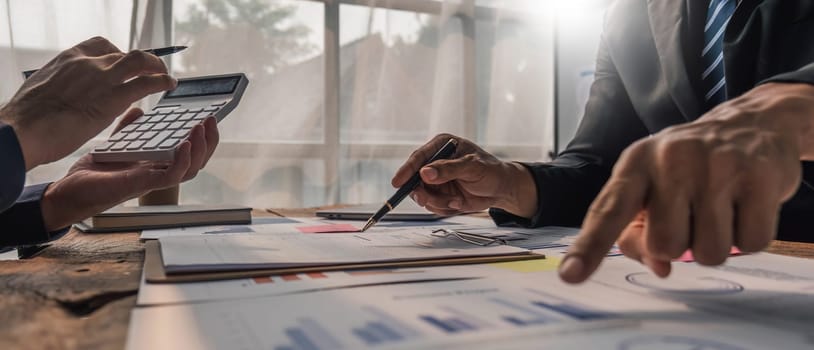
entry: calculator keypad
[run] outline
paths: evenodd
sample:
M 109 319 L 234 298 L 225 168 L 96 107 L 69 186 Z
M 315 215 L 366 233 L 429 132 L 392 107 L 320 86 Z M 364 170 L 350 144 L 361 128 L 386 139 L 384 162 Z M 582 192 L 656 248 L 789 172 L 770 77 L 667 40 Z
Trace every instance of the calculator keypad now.
M 117 152 L 163 150 L 172 149 L 176 147 L 186 138 L 193 127 L 199 124 L 205 119 L 219 111 L 224 103 L 202 108 L 189 109 L 183 108 L 169 109 L 163 108 L 152 111 L 140 117 L 109 138 L 107 142 L 95 148 L 95 152 Z

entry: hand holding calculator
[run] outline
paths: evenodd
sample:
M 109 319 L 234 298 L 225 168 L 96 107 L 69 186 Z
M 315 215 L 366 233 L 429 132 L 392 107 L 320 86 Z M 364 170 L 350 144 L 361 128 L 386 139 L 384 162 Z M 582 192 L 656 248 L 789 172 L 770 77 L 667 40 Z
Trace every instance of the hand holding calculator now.
M 243 73 L 180 79 L 176 88 L 165 93 L 154 108 L 114 134 L 103 144 L 95 148 L 91 154 L 95 162 L 122 162 L 147 160 L 154 161 L 172 160 L 177 147 L 185 140 L 192 128 L 213 115 L 219 122 L 237 106 L 248 84 L 248 80 Z

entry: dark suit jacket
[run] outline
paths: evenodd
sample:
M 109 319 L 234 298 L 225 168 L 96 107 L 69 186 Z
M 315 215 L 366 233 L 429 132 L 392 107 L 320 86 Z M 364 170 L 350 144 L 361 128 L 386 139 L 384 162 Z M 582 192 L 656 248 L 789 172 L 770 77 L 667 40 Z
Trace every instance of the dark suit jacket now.
M 14 130 L 10 126 L 0 123 L 0 247 L 30 245 L 49 241 L 57 238 L 68 231 L 65 229 L 56 232 L 46 232 L 40 204 L 43 195 L 49 184 L 36 185 L 24 188 L 26 170 L 22 152 Z
M 670 126 L 695 120 L 712 107 L 704 105 L 701 86 L 703 31 L 709 0 L 619 0 L 609 7 L 597 59 L 595 78 L 586 107 L 586 112 L 575 137 L 564 151 L 552 163 L 526 164 L 535 177 L 539 199 L 539 211 L 530 221 L 515 217 L 499 210 L 492 210 L 493 216 L 499 224 L 579 226 L 590 204 L 609 177 L 610 172 L 621 152 L 633 142 Z M 728 98 L 736 97 L 766 81 L 814 83 L 814 0 L 743 0 L 730 21 L 724 36 L 724 53 Z M 778 238 L 797 240 L 814 240 L 814 190 L 802 185 L 796 195 L 783 206 Z M 805 178 L 814 180 L 814 173 L 808 164 L 804 164 Z

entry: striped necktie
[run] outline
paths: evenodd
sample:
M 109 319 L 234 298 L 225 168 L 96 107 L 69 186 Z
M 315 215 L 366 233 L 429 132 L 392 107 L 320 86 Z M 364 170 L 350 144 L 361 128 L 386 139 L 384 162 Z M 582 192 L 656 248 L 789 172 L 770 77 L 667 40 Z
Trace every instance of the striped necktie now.
M 725 72 L 723 58 L 723 38 L 726 27 L 737 6 L 737 0 L 712 0 L 708 9 L 707 18 L 704 29 L 704 46 L 701 54 L 705 69 L 702 74 L 705 100 L 711 108 L 726 101 Z

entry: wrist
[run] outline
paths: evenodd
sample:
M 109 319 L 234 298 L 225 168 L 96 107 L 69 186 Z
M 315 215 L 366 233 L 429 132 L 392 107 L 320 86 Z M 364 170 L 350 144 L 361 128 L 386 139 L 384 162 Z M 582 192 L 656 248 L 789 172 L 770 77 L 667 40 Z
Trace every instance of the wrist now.
M 28 171 L 42 164 L 47 163 L 40 157 L 41 153 L 38 150 L 39 143 L 38 145 L 36 138 L 32 136 L 30 130 L 16 120 L 10 114 L 14 114 L 5 108 L 0 111 L 0 121 L 1 121 L 9 126 L 13 129 L 22 153 L 26 169 Z
M 741 113 L 754 124 L 760 125 L 760 129 L 775 132 L 791 142 L 796 149 L 801 160 L 814 160 L 814 85 L 803 83 L 768 83 L 754 89 L 735 102 Z
M 495 203 L 495 207 L 521 217 L 531 218 L 535 215 L 538 208 L 538 204 L 537 191 L 533 176 L 529 170 L 521 164 L 514 162 L 506 162 L 503 164 L 504 170 L 503 183 L 504 189 L 500 191 L 500 196 Z
M 63 183 L 64 179 L 51 184 L 43 194 L 41 202 L 41 208 L 43 219 L 43 224 L 48 232 L 54 232 L 67 227 L 88 217 L 97 209 L 90 203 L 85 203 L 81 201 L 81 196 L 69 193 L 64 190 L 70 187 Z
M 800 160 L 814 160 L 814 85 L 806 84 L 798 84 L 797 88 L 800 93 L 798 96 L 793 96 L 791 103 L 789 105 L 788 116 L 791 120 L 792 125 L 789 130 L 791 134 L 797 137 L 797 149 L 800 155 Z
M 47 161 L 41 157 L 42 153 L 38 151 L 39 144 L 35 138 L 31 136 L 28 131 L 15 125 L 11 125 L 14 130 L 21 148 L 26 168 L 26 172 L 40 165 L 47 163 Z
M 41 202 L 41 208 L 43 219 L 43 221 L 46 231 L 53 232 L 71 224 L 72 223 L 66 223 L 64 219 L 59 216 L 64 213 L 57 208 L 60 208 L 58 191 L 59 185 L 58 183 L 52 183 L 46 190 L 43 195 Z

